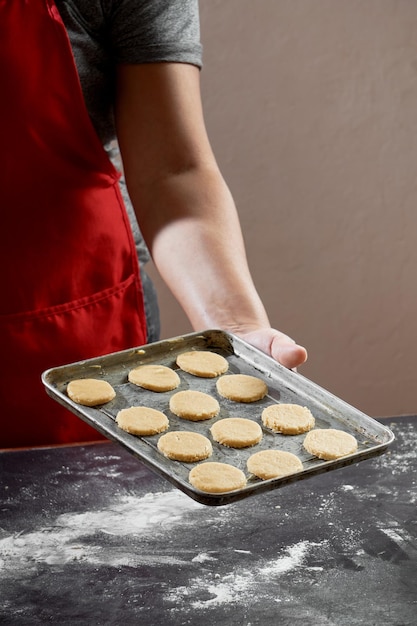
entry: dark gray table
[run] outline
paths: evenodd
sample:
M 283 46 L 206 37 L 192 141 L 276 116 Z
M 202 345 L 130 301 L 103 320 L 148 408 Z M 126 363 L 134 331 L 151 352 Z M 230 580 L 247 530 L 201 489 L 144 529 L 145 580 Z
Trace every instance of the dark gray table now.
M 385 455 L 311 478 L 225 507 L 209 507 L 197 503 L 151 472 L 116 443 L 0 453 L 0 624 L 69 624 L 220 625 L 409 626 L 417 624 L 417 531 L 416 498 L 417 416 L 386 419 L 397 439 Z

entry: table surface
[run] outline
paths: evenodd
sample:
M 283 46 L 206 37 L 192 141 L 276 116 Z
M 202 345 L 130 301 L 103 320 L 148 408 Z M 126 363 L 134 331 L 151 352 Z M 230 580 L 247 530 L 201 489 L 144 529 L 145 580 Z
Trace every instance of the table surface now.
M 416 513 L 417 417 L 405 416 L 382 421 L 392 429 L 396 437 L 386 454 L 222 507 L 210 507 L 197 503 L 148 469 L 116 443 L 108 443 L 0 453 L 0 624 L 85 624 L 206 625 L 355 626 L 413 626 L 417 625 L 417 517 Z

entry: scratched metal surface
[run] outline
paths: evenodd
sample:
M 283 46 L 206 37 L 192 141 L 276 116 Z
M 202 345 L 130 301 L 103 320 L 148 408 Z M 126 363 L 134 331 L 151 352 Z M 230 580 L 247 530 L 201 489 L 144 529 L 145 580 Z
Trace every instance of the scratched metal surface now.
M 306 478 L 347 465 L 384 452 L 393 439 L 392 431 L 302 376 L 283 367 L 272 359 L 235 336 L 218 330 L 213 330 L 173 338 L 138 348 L 48 370 L 43 377 L 47 392 L 55 399 L 111 439 L 121 444 L 157 473 L 163 476 L 194 499 L 207 505 L 223 505 Z M 195 489 L 188 481 L 189 470 L 196 464 L 173 461 L 163 456 L 157 449 L 158 435 L 150 437 L 136 437 L 121 430 L 115 422 L 117 411 L 135 405 L 144 405 L 160 410 L 168 416 L 171 430 L 187 430 L 201 433 L 213 441 L 213 454 L 209 461 L 229 463 L 244 471 L 248 478 L 247 486 L 239 490 L 222 494 L 208 494 Z M 261 413 L 266 406 L 276 402 L 300 404 L 309 408 L 315 417 L 317 428 L 337 428 L 353 434 L 359 442 L 358 452 L 334 461 L 323 461 L 307 453 L 302 446 L 305 435 L 286 436 L 272 432 L 262 426 Z M 216 378 L 198 378 L 178 369 L 175 362 L 177 355 L 189 349 L 209 350 L 219 353 L 229 361 L 229 373 L 249 374 L 265 380 L 269 394 L 261 400 L 251 403 L 236 403 L 221 397 L 216 390 Z M 246 464 L 248 457 L 256 451 L 273 448 L 288 451 L 298 456 L 303 464 L 303 470 L 292 476 L 264 481 L 248 474 Z M 215 421 L 228 417 L 244 417 L 257 421 L 263 429 L 263 440 L 255 446 L 239 450 L 220 445 L 212 440 L 209 429 Z M 179 418 L 169 411 L 169 399 L 173 394 L 186 389 L 200 390 L 217 398 L 221 408 L 219 415 L 211 420 L 193 422 Z M 101 377 L 111 383 L 116 391 L 116 399 L 102 406 L 93 408 L 80 406 L 69 399 L 65 388 L 72 378 Z M 129 370 L 139 365 L 148 363 L 163 364 L 176 370 L 181 380 L 180 386 L 171 392 L 157 393 L 140 388 L 128 382 L 127 377 Z

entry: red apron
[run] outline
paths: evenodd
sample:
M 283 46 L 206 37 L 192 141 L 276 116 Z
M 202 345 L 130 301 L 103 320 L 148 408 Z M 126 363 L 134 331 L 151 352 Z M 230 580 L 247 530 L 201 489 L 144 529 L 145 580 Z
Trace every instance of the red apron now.
M 53 0 L 0 0 L 0 134 L 3 156 L 0 174 L 0 274 L 1 278 L 0 325 L 1 372 L 0 381 L 0 447 L 54 444 L 101 439 L 99 433 L 48 397 L 40 380 L 42 371 L 51 367 L 143 344 L 146 340 L 146 326 L 138 263 L 130 226 L 119 190 L 119 175 L 111 163 L 93 127 L 86 108 L 67 33 Z

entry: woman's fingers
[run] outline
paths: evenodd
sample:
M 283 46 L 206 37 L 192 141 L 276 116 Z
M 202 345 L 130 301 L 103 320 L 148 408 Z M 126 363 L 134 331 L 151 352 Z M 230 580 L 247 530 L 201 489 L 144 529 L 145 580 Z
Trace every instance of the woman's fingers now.
M 270 356 L 286 367 L 292 369 L 299 367 L 307 360 L 307 352 L 305 348 L 295 343 L 295 341 L 283 333 L 271 328 L 263 328 L 244 333 L 238 333 L 241 338 Z

